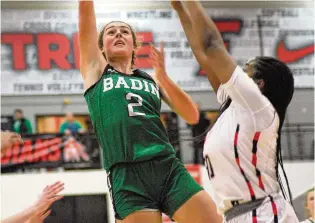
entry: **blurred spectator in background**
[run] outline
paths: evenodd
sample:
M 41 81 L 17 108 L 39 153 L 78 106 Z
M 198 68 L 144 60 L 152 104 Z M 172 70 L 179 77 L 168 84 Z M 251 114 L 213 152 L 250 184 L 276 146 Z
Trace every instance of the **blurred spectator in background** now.
M 65 122 L 62 123 L 60 127 L 60 133 L 68 135 L 80 133 L 83 133 L 84 131 L 84 129 L 81 124 L 77 121 L 75 119 L 72 112 L 67 112 L 65 118 Z
M 300 223 L 314 223 L 315 218 L 314 217 L 314 187 L 306 192 L 305 199 L 305 206 L 306 216 L 308 218 Z
M 13 127 L 13 131 L 22 135 L 25 134 L 31 134 L 33 133 L 32 128 L 31 122 L 27 119 L 24 117 L 23 112 L 21 109 L 16 109 L 14 112 L 14 118 Z
M 205 113 L 200 111 L 200 105 L 201 104 L 197 103 L 197 107 L 200 115 L 198 124 L 190 126 L 192 127 L 192 135 L 194 138 L 193 142 L 194 152 L 194 163 L 198 164 L 202 164 L 204 163 L 203 158 L 203 150 L 204 142 L 206 135 L 205 133 L 208 128 L 211 125 L 210 120 L 207 119 L 205 115 Z M 205 135 L 201 136 L 199 136 L 203 134 Z

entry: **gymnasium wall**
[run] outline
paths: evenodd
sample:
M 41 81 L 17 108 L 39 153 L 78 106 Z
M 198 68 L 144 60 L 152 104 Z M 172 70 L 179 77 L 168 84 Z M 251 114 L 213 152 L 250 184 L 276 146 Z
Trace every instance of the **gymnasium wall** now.
M 35 114 L 61 114 L 67 111 L 72 111 L 75 113 L 87 113 L 87 107 L 82 95 L 68 95 L 66 96 L 70 101 L 70 105 L 65 105 L 63 104 L 65 96 L 55 96 L 41 95 L 39 96 L 2 96 L 1 105 L 1 111 L 2 115 L 8 115 L 12 114 L 14 109 L 18 107 L 23 109 L 26 117 L 28 117 L 35 127 Z M 291 123 L 314 123 L 314 88 L 310 89 L 303 89 L 296 89 L 294 97 L 290 106 L 288 109 L 287 120 Z M 209 8 L 213 7 L 218 8 L 268 8 L 313 7 L 315 2 L 311 1 L 239 1 L 236 0 L 232 1 L 213 1 L 203 2 L 204 5 Z M 46 1 L 22 1 L 1 1 L 1 9 L 70 9 L 77 10 L 77 1 L 58 1 L 58 3 Z M 115 3 L 100 1 L 102 0 L 97 0 L 94 2 L 102 2 L 106 9 L 115 9 L 119 8 L 124 9 L 161 9 L 170 8 L 170 5 L 168 1 L 156 1 L 152 2 L 144 1 L 115 1 Z M 216 102 L 214 93 L 211 91 L 200 91 L 202 92 L 194 91 L 189 93 L 195 101 L 201 102 L 201 109 L 217 109 L 218 105 Z M 163 111 L 171 110 L 164 104 L 162 108 Z
M 62 114 L 67 111 L 72 111 L 75 113 L 88 113 L 87 106 L 83 95 L 70 95 L 62 96 L 46 95 L 44 96 L 41 95 L 37 96 L 2 96 L 1 105 L 1 115 L 12 115 L 15 108 L 22 108 L 25 114 L 35 126 L 35 119 L 36 115 L 47 114 Z M 287 118 L 290 123 L 314 123 L 314 89 L 295 89 L 294 97 L 287 111 Z M 216 97 L 213 91 L 200 92 L 188 92 L 196 102 L 200 102 L 202 110 L 207 110 L 218 109 L 219 105 L 216 100 Z M 162 111 L 170 111 L 171 109 L 163 102 Z M 65 98 L 70 100 L 70 104 L 66 105 L 64 103 Z
M 65 182 L 66 186 L 64 194 L 68 195 L 91 194 L 104 194 L 108 192 L 106 180 L 106 173 L 102 170 L 95 171 L 65 172 L 34 174 L 3 174 L 1 182 L 1 219 L 13 214 L 21 210 L 28 205 L 35 201 L 44 186 L 57 180 L 61 180 Z M 35 96 L 1 96 L 1 115 L 12 115 L 15 108 L 22 108 L 26 117 L 29 118 L 35 128 L 35 123 L 36 115 L 58 114 L 62 114 L 67 111 L 71 111 L 77 114 L 84 114 L 88 113 L 86 103 L 82 95 L 39 95 Z M 287 112 L 287 123 L 314 123 L 314 88 L 310 89 L 296 89 L 294 96 Z M 285 162 L 285 166 L 294 196 L 298 196 L 314 184 L 314 163 L 305 161 L 303 162 Z M 269 1 L 248 1 L 244 2 L 238 1 L 214 1 L 205 3 L 209 7 L 243 8 L 260 7 L 313 7 L 313 1 Z M 58 2 L 58 4 L 42 1 L 33 2 L 1 1 L 1 9 L 16 8 L 21 9 L 25 8 L 32 9 L 76 9 L 74 2 Z M 213 91 L 191 91 L 189 93 L 196 102 L 200 102 L 202 110 L 214 110 L 219 108 Z M 108 3 L 108 8 L 115 8 L 119 7 L 127 9 L 143 8 L 141 9 L 169 8 L 168 2 L 161 2 L 149 3 L 143 0 L 141 4 L 129 1 L 128 3 L 120 1 L 113 3 Z M 191 162 L 193 152 L 190 146 L 189 142 L 181 142 L 183 161 L 187 163 Z M 211 194 L 211 187 L 205 170 L 202 166 L 202 180 L 207 191 Z M 181 120 L 180 125 L 183 129 L 180 135 L 186 135 L 191 133 L 188 129 L 185 130 L 185 123 Z M 161 111 L 170 111 L 170 108 L 164 103 Z M 114 222 L 112 210 L 110 206 L 110 219 L 110 223 Z M 63 103 L 66 98 L 70 104 Z M 110 199 L 107 204 L 111 204 Z M 300 214 L 304 210 L 299 210 Z
M 80 114 L 87 114 L 88 112 L 87 106 L 85 101 L 83 95 L 48 96 L 43 96 L 2 96 L 1 101 L 1 115 L 12 115 L 15 108 L 22 108 L 27 118 L 29 118 L 35 128 L 35 123 L 36 115 L 55 114 L 62 114 L 68 111 Z M 288 108 L 286 120 L 291 124 L 298 123 L 314 123 L 314 89 L 296 89 L 291 104 Z M 188 92 L 196 102 L 201 102 L 201 110 L 215 110 L 219 108 L 214 92 L 210 91 L 206 92 Z M 191 142 L 183 141 L 181 143 L 182 158 L 185 163 L 191 162 L 193 158 L 193 151 L 191 148 Z M 191 134 L 190 129 L 186 129 L 186 123 L 181 119 L 179 123 L 182 129 L 179 136 L 183 137 Z M 310 147 L 310 142 L 315 138 L 309 134 L 305 134 L 304 139 L 307 143 L 306 147 Z M 296 138 L 292 136 L 291 141 L 292 147 L 296 147 L 298 143 Z M 170 111 L 170 108 L 163 102 L 162 111 Z M 66 97 L 71 103 L 67 105 L 63 103 Z M 298 150 L 293 148 L 294 152 Z

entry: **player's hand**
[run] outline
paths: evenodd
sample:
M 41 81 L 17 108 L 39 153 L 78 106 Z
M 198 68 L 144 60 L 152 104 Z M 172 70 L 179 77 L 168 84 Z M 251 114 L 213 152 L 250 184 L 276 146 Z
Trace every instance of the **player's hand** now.
M 154 71 L 154 76 L 158 81 L 161 77 L 162 78 L 167 75 L 166 72 L 165 68 L 164 49 L 164 42 L 161 42 L 160 46 L 160 50 L 158 50 L 152 43 L 151 48 L 150 63 L 152 64 Z
M 16 133 L 7 131 L 5 132 L 1 132 L 1 152 L 6 149 L 17 143 L 23 143 L 23 141 L 20 135 Z
M 49 208 L 54 202 L 63 198 L 64 197 L 58 194 L 64 189 L 64 183 L 63 183 L 59 181 L 51 185 L 46 186 L 43 191 L 38 201 L 35 203 L 34 208 L 34 212 L 33 216 L 25 223 L 41 223 L 48 217 L 52 210 L 48 210 Z
M 63 191 L 64 187 L 64 183 L 58 181 L 54 183 L 54 184 L 46 186 L 43 191 L 39 199 L 36 204 L 38 206 L 45 205 L 49 205 L 49 206 L 56 201 L 62 199 L 63 197 L 63 196 L 58 194 L 62 191 Z
M 39 212 L 43 210 L 47 210 L 54 202 L 63 198 L 63 196 L 58 194 L 64 189 L 64 183 L 63 183 L 59 181 L 51 185 L 46 186 L 43 191 L 39 199 L 36 203 L 35 205 Z
M 181 1 L 177 0 L 171 0 L 171 4 L 174 10 L 175 10 L 179 9 L 183 7 L 183 3 Z

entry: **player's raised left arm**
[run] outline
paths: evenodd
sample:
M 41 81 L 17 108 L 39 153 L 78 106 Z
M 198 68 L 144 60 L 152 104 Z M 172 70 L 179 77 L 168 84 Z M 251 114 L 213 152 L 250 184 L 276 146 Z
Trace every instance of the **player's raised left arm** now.
M 152 45 L 151 48 L 151 62 L 153 66 L 155 72 L 153 77 L 160 87 L 163 94 L 163 100 L 179 115 L 189 124 L 194 124 L 198 123 L 199 119 L 199 112 L 196 105 L 190 96 L 186 93 L 175 83 L 169 78 L 167 74 L 165 69 L 164 58 L 164 45 L 165 44 L 161 43 L 160 51 Z

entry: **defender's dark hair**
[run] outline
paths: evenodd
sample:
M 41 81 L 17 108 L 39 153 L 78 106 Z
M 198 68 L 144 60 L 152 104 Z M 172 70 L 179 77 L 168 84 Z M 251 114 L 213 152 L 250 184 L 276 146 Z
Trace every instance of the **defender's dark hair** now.
M 274 107 L 279 117 L 280 121 L 278 132 L 277 146 L 276 159 L 276 171 L 277 179 L 280 185 L 283 194 L 285 198 L 289 200 L 292 205 L 292 196 L 287 177 L 283 167 L 281 147 L 281 131 L 285 118 L 286 110 L 293 96 L 294 90 L 294 80 L 293 75 L 289 68 L 286 64 L 281 61 L 271 57 L 257 57 L 249 61 L 247 65 L 251 67 L 254 71 L 253 78 L 255 80 L 263 80 L 265 84 L 262 90 L 263 95 L 265 95 L 269 100 Z M 281 178 L 279 174 L 279 164 L 282 169 L 286 182 L 288 190 L 289 195 L 287 196 L 284 188 L 282 182 Z M 229 97 L 219 110 L 221 115 L 230 105 L 232 101 Z
M 135 30 L 131 27 L 128 23 L 120 21 L 111 21 L 104 26 L 99 34 L 98 39 L 98 45 L 101 51 L 103 48 L 103 38 L 106 27 L 112 23 L 119 22 L 119 23 L 123 23 L 127 25 L 131 31 L 132 36 L 133 40 L 134 48 L 136 49 L 139 45 L 139 44 Z M 135 51 L 134 49 L 132 53 L 132 57 L 131 66 L 133 67 L 135 64 L 136 54 L 135 56 Z M 107 60 L 105 53 L 102 53 L 105 59 Z

